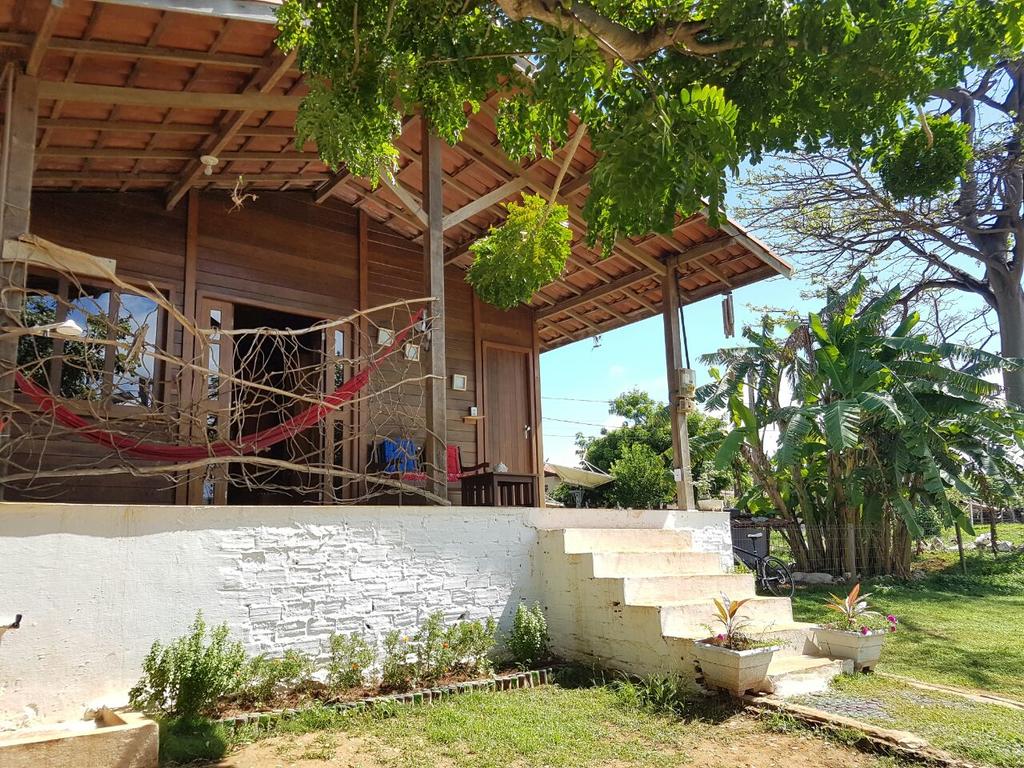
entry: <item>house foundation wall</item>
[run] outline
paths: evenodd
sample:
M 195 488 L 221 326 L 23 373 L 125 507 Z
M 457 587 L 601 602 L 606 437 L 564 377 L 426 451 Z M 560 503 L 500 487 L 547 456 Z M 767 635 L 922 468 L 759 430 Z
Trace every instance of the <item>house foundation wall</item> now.
M 357 632 L 376 642 L 390 629 L 413 629 L 430 613 L 441 609 L 449 621 L 493 616 L 508 630 L 519 601 L 546 602 L 563 598 L 544 589 L 538 570 L 539 529 L 574 527 L 688 528 L 694 532 L 694 547 L 726 554 L 729 550 L 728 518 L 723 513 L 397 506 L 212 507 L 37 504 L 0 503 L 0 626 L 23 614 L 22 626 L 0 639 L 0 729 L 30 719 L 50 720 L 80 716 L 86 707 L 123 704 L 152 642 L 182 636 L 199 610 L 210 624 L 225 622 L 250 653 L 279 654 L 290 647 L 323 656 L 332 632 Z

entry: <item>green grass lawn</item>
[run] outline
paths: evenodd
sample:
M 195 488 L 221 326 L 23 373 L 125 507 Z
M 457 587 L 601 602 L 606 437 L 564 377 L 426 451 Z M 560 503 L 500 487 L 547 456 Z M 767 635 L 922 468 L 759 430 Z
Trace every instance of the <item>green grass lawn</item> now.
M 284 723 L 275 734 L 238 747 L 219 764 L 223 768 L 277 768 L 282 765 L 333 768 L 595 768 L 673 768 L 686 765 L 722 768 L 787 768 L 797 760 L 802 768 L 895 768 L 894 761 L 856 751 L 848 742 L 823 739 L 804 730 L 780 733 L 767 722 L 742 713 L 740 708 L 723 699 L 685 698 L 673 714 L 659 714 L 635 705 L 636 700 L 617 691 L 613 685 L 573 689 L 552 686 L 502 693 L 472 693 L 430 706 L 404 707 L 342 715 L 327 709 L 311 709 Z
M 831 686 L 836 702 L 869 701 L 876 705 L 874 715 L 858 714 L 858 718 L 886 728 L 909 731 L 926 739 L 934 746 L 961 758 L 1003 768 L 1018 768 L 1024 764 L 1024 711 L 993 704 L 980 703 L 942 692 L 918 689 L 895 680 L 875 675 L 839 676 Z M 818 706 L 812 697 L 807 703 Z
M 925 553 L 914 564 L 931 575 L 925 581 L 910 584 L 866 583 L 865 590 L 873 592 L 872 601 L 881 612 L 896 614 L 901 624 L 898 632 L 887 639 L 880 669 L 929 682 L 988 690 L 1024 701 L 1024 571 L 1024 554 L 996 554 L 975 551 L 971 539 L 966 575 L 961 573 L 956 553 Z M 795 616 L 802 621 L 824 621 L 828 613 L 821 604 L 829 589 L 799 589 L 793 603 Z M 1000 525 L 998 532 L 1009 540 L 1024 540 L 1024 525 Z

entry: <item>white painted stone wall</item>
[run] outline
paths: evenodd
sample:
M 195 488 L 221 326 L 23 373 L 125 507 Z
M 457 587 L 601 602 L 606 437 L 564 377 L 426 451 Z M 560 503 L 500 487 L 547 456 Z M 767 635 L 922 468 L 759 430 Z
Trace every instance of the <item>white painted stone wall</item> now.
M 86 706 L 123 703 L 151 643 L 181 636 L 200 608 L 210 624 L 226 621 L 250 652 L 280 653 L 291 647 L 322 654 L 331 632 L 358 632 L 379 639 L 388 629 L 414 627 L 431 611 L 442 610 L 448 619 L 494 617 L 507 629 L 519 600 L 545 600 L 536 570 L 537 529 L 571 527 L 692 527 L 699 547 L 728 547 L 728 529 L 714 513 L 642 512 L 606 510 L 546 510 L 450 507 L 229 507 L 117 506 L 0 503 L 0 625 L 23 613 L 23 625 L 0 639 L 0 728 L 32 714 L 46 720 L 79 716 Z

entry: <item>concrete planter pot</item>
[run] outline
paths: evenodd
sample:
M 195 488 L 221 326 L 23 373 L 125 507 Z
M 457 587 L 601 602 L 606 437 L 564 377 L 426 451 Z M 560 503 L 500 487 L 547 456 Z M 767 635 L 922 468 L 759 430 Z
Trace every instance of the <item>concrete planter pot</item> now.
M 873 670 L 879 660 L 886 633 L 882 631 L 872 631 L 865 635 L 859 632 L 824 628 L 818 628 L 813 631 L 813 642 L 824 655 L 832 658 L 853 660 L 855 671 Z
M 157 768 L 159 735 L 157 723 L 136 713 L 116 713 L 104 708 L 93 721 L 79 721 L 53 724 L 0 735 L 0 764 L 6 768 L 36 768 L 40 766 L 90 766 L 96 768 Z
M 760 691 L 765 685 L 768 675 L 768 669 L 774 654 L 782 646 L 770 646 L 738 651 L 704 642 L 696 642 L 695 652 L 707 687 L 724 689 L 737 696 L 741 696 L 749 690 Z

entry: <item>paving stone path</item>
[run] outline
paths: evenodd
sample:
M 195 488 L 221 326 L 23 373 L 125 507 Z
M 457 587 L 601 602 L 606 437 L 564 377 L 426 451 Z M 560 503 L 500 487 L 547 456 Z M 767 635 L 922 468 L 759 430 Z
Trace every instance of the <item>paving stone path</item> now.
M 812 707 L 831 714 L 862 720 L 893 722 L 893 718 L 886 709 L 884 703 L 879 700 L 867 697 L 861 697 L 833 692 L 826 692 L 799 697 L 794 702 Z

